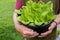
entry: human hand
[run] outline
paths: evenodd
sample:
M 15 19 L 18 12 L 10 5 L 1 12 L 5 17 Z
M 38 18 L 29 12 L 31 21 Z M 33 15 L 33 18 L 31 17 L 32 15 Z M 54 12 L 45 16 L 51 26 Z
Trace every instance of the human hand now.
M 38 37 L 44 37 L 52 33 L 53 29 L 56 27 L 56 24 L 57 23 L 53 22 L 48 29 L 49 30 L 45 32 L 40 34 Z
M 22 26 L 18 27 L 17 26 L 17 31 L 19 31 L 22 35 L 24 38 L 32 38 L 38 35 L 38 33 L 34 31 L 33 30 L 26 27 L 21 28 Z

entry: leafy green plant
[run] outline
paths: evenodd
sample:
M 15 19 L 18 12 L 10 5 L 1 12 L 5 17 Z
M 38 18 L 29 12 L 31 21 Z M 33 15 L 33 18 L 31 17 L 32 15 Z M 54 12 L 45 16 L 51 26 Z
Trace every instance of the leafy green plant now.
M 44 1 L 37 2 L 39 3 L 33 2 L 32 0 L 28 0 L 30 1 L 27 1 L 25 6 L 22 6 L 22 7 L 18 13 L 19 14 L 21 14 L 21 16 L 18 16 L 18 21 L 19 21 L 26 25 L 28 24 L 33 26 L 38 25 L 38 26 L 44 23 L 44 24 L 48 24 L 50 22 L 54 19 L 55 19 L 56 15 L 54 15 L 53 8 L 53 3 L 50 1 L 46 3 L 42 2 Z

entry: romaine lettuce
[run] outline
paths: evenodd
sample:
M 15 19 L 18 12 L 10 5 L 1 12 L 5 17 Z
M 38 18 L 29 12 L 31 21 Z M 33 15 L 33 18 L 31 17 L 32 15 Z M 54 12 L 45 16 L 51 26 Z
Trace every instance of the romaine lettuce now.
M 18 13 L 19 14 L 21 14 L 21 16 L 18 16 L 18 21 L 19 21 L 26 25 L 28 24 L 33 26 L 38 25 L 39 26 L 44 23 L 44 24 L 48 24 L 50 22 L 54 19 L 56 18 L 56 16 L 53 11 L 53 3 L 50 1 L 46 3 L 42 2 L 44 1 L 37 2 L 39 3 L 33 2 L 32 0 L 28 0 L 30 1 L 27 1 L 25 6 L 22 6 L 22 7 Z

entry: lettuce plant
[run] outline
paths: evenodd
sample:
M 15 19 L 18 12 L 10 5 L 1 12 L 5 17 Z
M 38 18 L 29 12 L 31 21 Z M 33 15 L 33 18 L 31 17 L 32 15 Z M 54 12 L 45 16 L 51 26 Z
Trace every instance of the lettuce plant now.
M 24 24 L 27 25 L 28 24 L 33 26 L 37 26 L 35 25 L 39 26 L 44 23 L 44 24 L 48 24 L 50 22 L 54 19 L 56 18 L 56 16 L 53 11 L 53 3 L 50 1 L 46 3 L 42 2 L 44 1 L 37 2 L 39 3 L 33 2 L 32 0 L 28 0 L 30 1 L 27 1 L 25 6 L 21 6 L 23 7 L 19 10 L 18 14 L 21 14 L 21 16 L 18 16 L 18 21 L 19 21 Z

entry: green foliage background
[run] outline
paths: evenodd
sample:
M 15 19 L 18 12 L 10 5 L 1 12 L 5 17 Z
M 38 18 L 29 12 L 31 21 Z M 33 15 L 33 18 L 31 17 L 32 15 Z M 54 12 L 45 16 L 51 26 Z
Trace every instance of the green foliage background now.
M 22 38 L 20 34 L 21 33 L 17 33 L 13 23 L 13 14 L 15 6 L 15 2 L 17 1 L 14 0 L 0 0 L 0 40 L 22 40 Z

